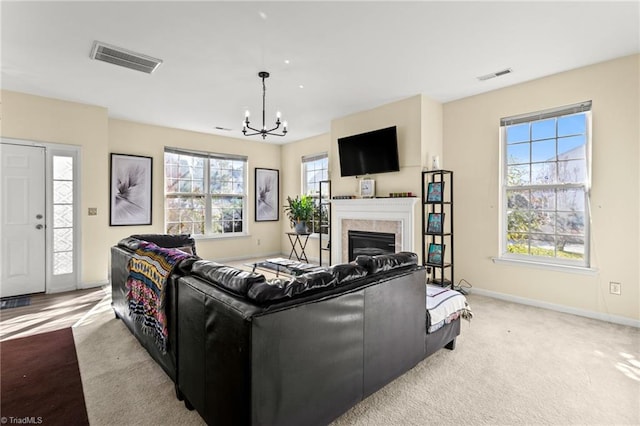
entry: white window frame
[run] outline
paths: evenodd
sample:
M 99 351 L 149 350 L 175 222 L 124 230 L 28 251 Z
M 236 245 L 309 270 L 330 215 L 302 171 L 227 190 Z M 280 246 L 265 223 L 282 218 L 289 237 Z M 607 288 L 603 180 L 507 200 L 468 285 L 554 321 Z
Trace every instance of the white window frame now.
M 326 170 L 327 178 L 328 180 L 328 153 L 324 152 L 324 153 L 315 154 L 311 155 L 303 156 L 301 162 L 302 188 L 302 193 L 308 195 L 316 197 L 318 196 L 318 187 L 308 188 L 307 183 L 307 166 L 312 163 L 322 160 L 326 159 L 327 163 L 326 169 L 319 169 L 322 170 Z
M 591 270 L 590 241 L 590 200 L 591 174 L 591 149 L 592 143 L 591 120 L 591 100 L 581 103 L 532 113 L 509 117 L 501 119 L 500 128 L 500 188 L 500 228 L 501 232 L 500 239 L 499 256 L 494 261 L 514 262 L 533 266 L 580 270 Z M 508 208 L 507 191 L 515 188 L 524 190 L 548 189 L 583 189 L 585 202 L 584 211 L 584 254 L 582 260 L 563 259 L 557 256 L 538 256 L 527 254 L 509 253 L 507 239 Z M 559 183 L 549 184 L 534 184 L 530 182 L 528 185 L 508 186 L 507 172 L 508 168 L 507 147 L 507 136 L 506 132 L 507 126 L 532 122 L 570 115 L 580 113 L 585 114 L 585 136 L 586 140 L 585 153 L 585 161 L 586 173 L 585 182 L 576 184 Z M 530 165 L 535 163 L 532 158 L 528 158 Z
M 307 170 L 308 165 L 322 160 L 326 160 L 327 167 L 318 169 L 326 171 L 326 179 L 320 180 L 328 180 L 329 176 L 328 152 L 320 153 L 303 156 L 301 160 L 301 193 L 303 194 L 312 196 L 316 205 L 320 203 L 318 190 L 319 190 L 318 183 L 321 181 L 316 182 L 315 188 L 309 188 L 307 184 L 308 183 L 307 178 L 308 171 Z M 312 227 L 318 221 L 314 219 L 312 222 L 310 231 L 312 232 L 312 236 L 316 237 L 320 234 Z
M 192 233 L 192 236 L 199 238 L 225 238 L 243 236 L 248 235 L 247 199 L 248 197 L 248 158 L 245 156 L 189 150 L 178 148 L 165 147 L 164 154 L 168 153 L 194 157 L 199 157 L 204 160 L 203 173 L 203 187 L 205 190 L 202 195 L 204 199 L 204 234 Z M 210 173 L 210 161 L 215 159 L 222 160 L 240 161 L 244 163 L 243 180 L 244 184 L 243 189 L 243 193 L 219 193 L 211 194 L 210 189 L 211 176 Z M 218 197 L 242 197 L 242 231 L 238 232 L 213 232 L 212 225 L 212 199 Z M 167 193 L 166 172 L 166 159 L 163 159 L 165 182 L 164 186 L 165 196 L 165 204 L 164 209 L 165 215 L 164 228 L 166 233 L 168 223 L 167 200 L 173 196 L 187 195 L 196 193 Z

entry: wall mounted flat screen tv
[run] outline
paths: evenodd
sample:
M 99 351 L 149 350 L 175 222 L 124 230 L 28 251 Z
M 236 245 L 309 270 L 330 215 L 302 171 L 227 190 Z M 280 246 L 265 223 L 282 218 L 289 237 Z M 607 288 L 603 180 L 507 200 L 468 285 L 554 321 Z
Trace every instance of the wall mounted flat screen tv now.
M 338 146 L 341 176 L 361 176 L 369 174 L 392 172 L 399 171 L 399 163 L 396 126 L 385 128 L 369 132 L 340 138 L 337 140 Z

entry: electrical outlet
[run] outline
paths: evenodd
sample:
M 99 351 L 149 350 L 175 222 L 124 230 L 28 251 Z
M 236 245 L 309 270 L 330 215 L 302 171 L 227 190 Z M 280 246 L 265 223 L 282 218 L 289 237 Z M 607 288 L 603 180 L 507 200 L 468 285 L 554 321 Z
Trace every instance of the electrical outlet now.
M 88 214 L 89 216 L 93 216 L 97 215 L 97 208 L 93 208 L 92 207 L 88 208 Z
M 260 246 L 261 245 L 261 241 L 259 237 L 257 240 L 257 245 Z
M 609 283 L 610 287 L 610 294 L 621 295 L 621 283 L 617 282 L 611 282 Z

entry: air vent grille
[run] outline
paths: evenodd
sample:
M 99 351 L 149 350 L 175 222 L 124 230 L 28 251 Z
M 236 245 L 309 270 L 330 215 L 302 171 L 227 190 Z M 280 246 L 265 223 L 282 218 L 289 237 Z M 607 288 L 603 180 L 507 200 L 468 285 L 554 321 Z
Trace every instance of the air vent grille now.
M 477 79 L 481 81 L 485 81 L 490 79 L 508 74 L 513 72 L 511 68 L 507 68 L 507 69 L 502 70 L 492 73 L 477 77 Z
M 150 74 L 155 71 L 162 62 L 162 60 L 145 55 L 130 51 L 126 49 L 106 44 L 95 40 L 92 47 L 90 58 L 94 59 Z

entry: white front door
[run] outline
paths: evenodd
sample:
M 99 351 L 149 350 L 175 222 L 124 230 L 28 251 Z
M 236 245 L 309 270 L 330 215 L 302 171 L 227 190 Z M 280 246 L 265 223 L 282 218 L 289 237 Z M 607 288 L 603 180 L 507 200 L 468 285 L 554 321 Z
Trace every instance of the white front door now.
M 0 297 L 4 297 L 45 291 L 45 255 L 46 251 L 45 218 L 45 147 L 6 144 L 2 143 L 0 147 L 1 166 L 0 177 Z

